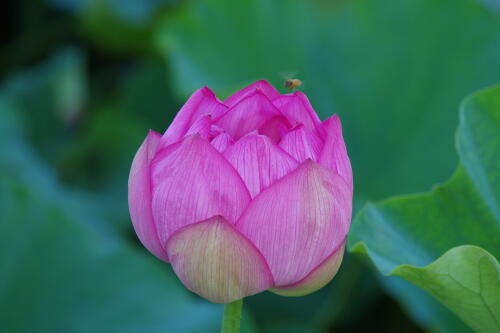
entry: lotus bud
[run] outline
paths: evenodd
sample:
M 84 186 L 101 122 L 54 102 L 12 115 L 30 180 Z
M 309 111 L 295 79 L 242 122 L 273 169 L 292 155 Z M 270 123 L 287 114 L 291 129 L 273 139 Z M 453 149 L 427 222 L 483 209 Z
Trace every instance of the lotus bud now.
M 211 90 L 205 87 L 195 92 L 187 101 L 163 135 L 150 131 L 137 152 L 132 164 L 129 180 L 129 207 L 134 229 L 143 245 L 158 258 L 171 264 L 176 274 L 187 288 L 212 302 L 227 303 L 267 290 L 281 295 L 301 296 L 321 288 L 333 278 L 340 266 L 351 218 L 353 186 L 352 171 L 342 134 L 341 122 L 336 115 L 321 122 L 305 95 L 300 92 L 282 95 L 265 81 L 258 81 L 221 102 Z

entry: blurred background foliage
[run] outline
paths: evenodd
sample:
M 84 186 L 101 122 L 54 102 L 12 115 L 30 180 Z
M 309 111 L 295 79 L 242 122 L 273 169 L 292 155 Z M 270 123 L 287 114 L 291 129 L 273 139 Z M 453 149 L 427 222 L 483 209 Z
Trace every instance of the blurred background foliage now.
M 287 75 L 294 75 L 304 81 L 303 89 L 322 118 L 339 113 L 355 174 L 355 211 L 365 203 L 397 195 L 429 190 L 433 185 L 447 180 L 459 162 L 453 145 L 460 101 L 469 93 L 500 81 L 500 7 L 495 0 L 306 0 L 26 0 L 3 2 L 0 61 L 0 323 L 7 332 L 75 332 L 217 332 L 222 308 L 199 299 L 185 290 L 172 273 L 170 267 L 154 259 L 139 244 L 132 229 L 127 208 L 127 178 L 131 161 L 148 128 L 163 132 L 188 95 L 201 86 L 208 85 L 222 98 L 256 79 L 265 78 L 280 88 Z M 470 332 L 463 322 L 427 294 L 397 276 L 384 277 L 362 256 L 348 254 L 339 274 L 326 288 L 303 298 L 283 298 L 267 292 L 247 299 L 243 331 L 250 332 L 359 332 L 367 330 L 389 332 Z

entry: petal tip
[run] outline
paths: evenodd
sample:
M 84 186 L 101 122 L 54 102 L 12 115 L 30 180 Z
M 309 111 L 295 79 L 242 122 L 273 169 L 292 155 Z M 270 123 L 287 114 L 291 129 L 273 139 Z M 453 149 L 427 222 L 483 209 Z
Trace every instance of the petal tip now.
M 271 84 L 266 80 L 264 79 L 260 79 L 255 82 L 256 83 L 257 83 L 269 85 L 271 86 Z
M 206 97 L 215 98 L 216 98 L 216 96 L 214 92 L 207 86 L 204 86 L 198 90 L 203 93 Z

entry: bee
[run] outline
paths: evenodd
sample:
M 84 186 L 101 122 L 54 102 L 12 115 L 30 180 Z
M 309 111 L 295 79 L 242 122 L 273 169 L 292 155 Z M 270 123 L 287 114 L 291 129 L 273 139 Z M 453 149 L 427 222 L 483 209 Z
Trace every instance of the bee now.
M 302 85 L 302 81 L 298 79 L 286 79 L 284 82 L 284 87 L 287 89 L 291 90 L 296 88 Z

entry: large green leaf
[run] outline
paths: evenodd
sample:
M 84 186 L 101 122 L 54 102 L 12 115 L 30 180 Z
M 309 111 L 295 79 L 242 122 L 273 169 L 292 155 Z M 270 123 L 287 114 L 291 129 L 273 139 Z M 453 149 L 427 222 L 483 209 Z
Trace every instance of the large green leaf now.
M 491 332 L 500 331 L 500 267 L 495 257 L 500 257 L 500 153 L 500 85 L 473 95 L 462 104 L 460 115 L 460 123 L 456 138 L 461 164 L 449 182 L 442 186 L 438 186 L 430 193 L 399 197 L 377 204 L 368 204 L 359 214 L 353 224 L 349 237 L 349 246 L 352 251 L 366 253 L 383 274 L 400 276 L 427 291 L 444 304 L 475 330 L 479 332 Z
M 221 307 L 193 297 L 178 281 L 168 267 L 140 248 L 128 245 L 104 227 L 107 223 L 86 198 L 72 190 L 61 186 L 57 181 L 52 170 L 42 163 L 28 148 L 21 135 L 22 130 L 13 104 L 4 98 L 0 98 L 0 183 L 0 320 L 4 332 L 119 332 L 205 332 L 218 330 L 221 313 Z
M 403 277 L 428 292 L 446 305 L 472 327 L 476 332 L 500 332 L 500 266 L 497 260 L 490 253 L 479 247 L 465 245 L 453 248 L 428 266 L 421 268 L 409 265 L 402 265 L 395 268 L 391 274 Z
M 313 105 L 323 118 L 337 112 L 343 121 L 344 131 L 354 170 L 357 200 L 377 200 L 392 195 L 426 190 L 433 184 L 445 180 L 456 165 L 452 136 L 457 119 L 456 108 L 464 94 L 494 84 L 500 75 L 500 15 L 480 2 L 473 0 L 358 0 L 354 1 L 246 0 L 236 2 L 229 0 L 190 1 L 174 18 L 168 17 L 157 33 L 157 41 L 169 61 L 175 89 L 184 97 L 203 85 L 208 85 L 222 97 L 256 79 L 266 78 L 279 87 L 283 81 L 280 72 L 297 72 Z

